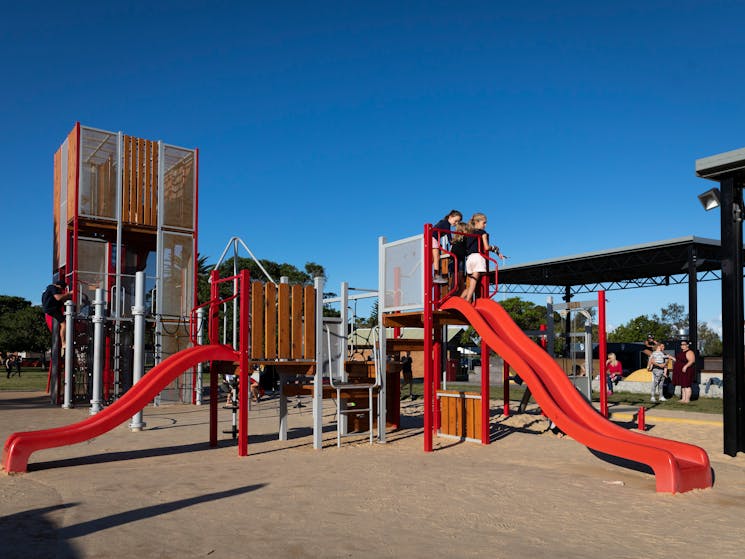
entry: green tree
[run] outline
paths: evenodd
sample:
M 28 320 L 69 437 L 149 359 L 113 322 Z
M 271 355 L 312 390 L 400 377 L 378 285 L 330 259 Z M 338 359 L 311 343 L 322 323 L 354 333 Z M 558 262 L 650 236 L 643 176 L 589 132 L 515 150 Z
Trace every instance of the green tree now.
M 529 302 L 516 297 L 510 297 L 501 302 L 502 306 L 516 324 L 523 330 L 538 330 L 542 324 L 546 324 L 547 320 L 547 314 L 546 307 Z
M 21 297 L 0 295 L 0 317 L 1 317 L 9 313 L 13 313 L 18 311 L 31 305 L 29 301 Z
M 669 333 L 663 338 L 674 338 L 678 336 L 680 330 L 688 330 L 688 314 L 685 310 L 684 306 L 676 303 L 672 303 L 662 309 L 659 319 L 656 315 L 653 318 L 657 320 L 661 323 L 669 327 Z
M 538 330 L 542 324 L 546 324 L 547 320 L 547 314 L 546 307 L 523 300 L 518 297 L 511 297 L 502 301 L 500 304 L 510 316 L 513 321 L 523 330 Z M 469 346 L 476 345 L 475 341 L 478 336 L 474 328 L 470 326 L 461 334 L 460 343 L 465 346 Z
M 4 310 L 0 315 L 0 350 L 13 352 L 22 351 L 44 351 L 50 347 L 51 337 L 45 322 L 44 314 L 40 306 L 32 306 L 30 302 L 24 299 L 17 297 L 0 296 L 2 309 L 15 308 L 16 310 L 8 312 Z
M 702 355 L 711 356 L 722 356 L 722 341 L 720 336 L 704 322 L 699 322 L 698 327 L 698 340 L 701 350 Z
M 632 319 L 627 323 L 619 326 L 608 334 L 608 341 L 613 342 L 638 343 L 644 341 L 650 333 L 656 339 L 665 339 L 669 337 L 670 329 L 669 325 L 663 324 L 653 317 L 646 315 L 641 315 Z

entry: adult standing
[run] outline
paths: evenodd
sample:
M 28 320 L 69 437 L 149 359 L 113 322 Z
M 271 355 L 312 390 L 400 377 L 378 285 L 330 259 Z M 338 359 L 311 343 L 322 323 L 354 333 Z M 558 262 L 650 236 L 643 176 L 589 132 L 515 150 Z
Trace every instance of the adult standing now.
M 673 383 L 681 387 L 681 392 L 680 403 L 690 403 L 690 399 L 692 394 L 692 384 L 694 379 L 696 359 L 695 353 L 690 347 L 689 341 L 680 341 L 680 352 L 676 355 L 676 359 L 673 369 Z

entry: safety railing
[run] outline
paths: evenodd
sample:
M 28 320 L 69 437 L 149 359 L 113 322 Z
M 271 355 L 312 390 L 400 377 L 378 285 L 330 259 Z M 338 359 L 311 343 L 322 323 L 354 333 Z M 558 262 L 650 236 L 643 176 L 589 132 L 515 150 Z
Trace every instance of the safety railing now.
M 216 270 L 211 273 L 210 280 L 211 291 L 209 300 L 193 308 L 190 313 L 190 330 L 189 334 L 191 343 L 197 346 L 198 329 L 205 326 L 198 324 L 197 316 L 199 309 L 208 308 L 207 331 L 207 337 L 208 343 L 219 344 L 219 306 L 234 300 L 239 299 L 241 293 L 244 289 L 248 289 L 249 282 L 244 286 L 242 280 L 244 275 L 242 274 L 221 278 Z M 235 280 L 238 280 L 238 289 L 228 296 L 220 296 L 220 284 L 231 282 L 235 285 Z M 247 309 L 241 309 L 241 312 L 247 312 Z

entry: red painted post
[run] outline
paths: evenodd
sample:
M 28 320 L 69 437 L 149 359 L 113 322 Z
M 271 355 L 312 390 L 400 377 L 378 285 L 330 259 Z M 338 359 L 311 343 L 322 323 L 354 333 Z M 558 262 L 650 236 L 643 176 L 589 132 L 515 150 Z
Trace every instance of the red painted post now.
M 481 434 L 482 434 L 481 441 L 483 445 L 488 445 L 490 441 L 489 422 L 490 414 L 489 367 L 489 354 L 490 348 L 482 339 L 481 348 L 481 421 L 482 425 Z
M 638 424 L 637 426 L 639 430 L 644 431 L 645 431 L 645 408 L 644 406 L 640 406 L 639 411 L 637 416 Z
M 211 285 L 211 290 L 208 323 L 208 334 L 210 343 L 215 344 L 219 342 L 219 318 L 218 314 L 219 308 L 217 301 L 219 290 L 218 279 L 219 281 L 219 270 L 214 270 L 210 273 Z M 211 366 L 210 368 L 210 408 L 209 412 L 210 422 L 210 447 L 217 447 L 218 384 L 217 375 Z
M 442 373 L 441 369 L 442 357 L 442 348 L 441 331 L 435 331 L 434 334 L 435 338 L 433 350 L 434 375 L 433 376 L 434 385 L 433 396 L 433 437 L 441 427 L 440 407 L 437 395 L 438 392 L 441 387 L 441 377 Z
M 245 269 L 240 271 L 240 280 L 239 284 L 240 292 L 239 304 L 240 308 L 240 316 L 238 325 L 239 333 L 240 368 L 239 383 L 239 401 L 238 452 L 239 456 L 247 456 L 248 430 L 248 404 L 249 382 L 248 335 L 250 289 L 249 272 Z
M 503 415 L 508 418 L 510 414 L 509 402 L 510 404 L 510 382 L 509 375 L 510 367 L 508 362 L 503 359 L 503 400 L 504 398 Z
M 432 409 L 433 405 L 432 390 L 433 362 L 432 323 L 433 322 L 432 295 L 433 284 L 432 275 L 433 264 L 432 259 L 432 225 L 428 223 L 424 227 L 424 269 L 423 332 L 424 398 L 424 452 L 431 452 L 433 448 L 433 426 Z
M 601 415 L 606 418 L 608 417 L 608 403 L 606 371 L 607 350 L 606 339 L 606 325 L 605 290 L 598 291 L 598 325 L 599 347 L 599 380 L 600 401 Z

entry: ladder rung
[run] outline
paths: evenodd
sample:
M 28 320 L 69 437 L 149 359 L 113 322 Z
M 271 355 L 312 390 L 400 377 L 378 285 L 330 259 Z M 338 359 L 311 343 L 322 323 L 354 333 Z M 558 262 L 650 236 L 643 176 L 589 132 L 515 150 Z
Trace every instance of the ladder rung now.
M 353 408 L 351 409 L 339 410 L 339 413 L 344 414 L 362 413 L 371 411 L 370 410 L 370 408 L 366 408 L 362 409 Z
M 346 383 L 342 384 L 337 384 L 332 386 L 340 390 L 351 389 L 371 389 L 376 386 L 373 384 L 363 384 Z

